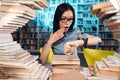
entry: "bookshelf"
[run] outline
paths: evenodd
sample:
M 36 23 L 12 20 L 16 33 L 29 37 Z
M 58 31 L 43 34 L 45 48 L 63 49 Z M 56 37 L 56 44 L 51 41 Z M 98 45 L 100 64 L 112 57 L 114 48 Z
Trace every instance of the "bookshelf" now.
M 82 32 L 91 34 L 92 35 L 98 35 L 98 29 L 99 21 L 97 17 L 95 16 L 90 16 L 90 9 L 93 4 L 97 4 L 98 2 L 98 0 L 93 1 L 95 0 L 87 0 L 89 1 L 85 0 L 78 0 L 77 9 L 77 24 L 78 30 L 79 28 Z
M 20 28 L 19 28 L 15 31 L 11 33 L 15 42 L 16 40 L 19 44 L 20 42 L 21 47 L 26 50 L 28 50 L 31 54 L 35 53 L 33 54 L 39 54 L 39 50 L 42 46 L 43 48 L 43 44 L 47 35 L 50 33 L 48 32 L 42 31 L 42 29 L 39 25 L 38 27 L 37 24 L 35 20 L 30 20 L 30 21 Z
M 31 52 L 32 50 L 34 52 L 38 50 L 39 48 L 38 41 L 39 43 L 38 34 L 38 29 L 36 25 L 36 23 L 31 21 L 32 22 L 28 22 L 25 26 L 22 27 L 20 31 L 21 35 L 20 34 L 21 40 L 21 44 L 22 48 Z
M 99 27 L 99 35 L 97 36 L 101 37 L 102 41 L 102 43 L 100 43 L 98 48 L 104 50 L 112 50 L 117 51 L 119 46 L 119 41 L 115 40 L 113 36 L 112 32 L 109 31 L 105 26 L 101 25 Z
M 91 35 L 98 36 L 98 35 L 99 27 L 98 29 L 99 25 L 99 19 L 95 16 L 90 16 L 90 10 L 92 5 L 95 4 L 99 3 L 99 0 L 78 0 L 77 3 L 77 28 L 84 33 L 87 33 Z M 88 48 L 93 48 L 94 49 L 98 47 L 98 45 L 96 46 L 88 46 Z M 82 47 L 78 47 L 78 51 L 79 49 L 78 53 L 79 52 L 83 51 L 80 49 Z

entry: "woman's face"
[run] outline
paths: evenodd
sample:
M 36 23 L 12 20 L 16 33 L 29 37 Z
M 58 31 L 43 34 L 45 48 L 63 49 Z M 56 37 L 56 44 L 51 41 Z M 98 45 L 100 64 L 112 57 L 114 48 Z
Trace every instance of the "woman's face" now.
M 65 30 L 65 32 L 67 32 L 73 21 L 73 12 L 70 10 L 66 10 L 68 11 L 65 11 L 61 17 L 59 24 L 60 28 L 64 28 Z

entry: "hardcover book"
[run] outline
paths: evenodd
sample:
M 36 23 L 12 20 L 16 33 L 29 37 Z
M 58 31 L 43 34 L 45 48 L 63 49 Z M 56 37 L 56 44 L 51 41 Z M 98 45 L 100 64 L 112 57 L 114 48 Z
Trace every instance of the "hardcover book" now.
M 77 55 L 72 55 L 68 56 L 64 55 L 53 55 L 52 61 L 52 65 L 65 64 L 80 64 L 80 60 Z

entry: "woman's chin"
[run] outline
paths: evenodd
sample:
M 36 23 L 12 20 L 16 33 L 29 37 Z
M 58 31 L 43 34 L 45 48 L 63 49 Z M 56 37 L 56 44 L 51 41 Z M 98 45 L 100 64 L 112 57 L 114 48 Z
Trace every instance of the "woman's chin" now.
M 69 31 L 68 30 L 68 28 L 65 28 L 65 32 Z

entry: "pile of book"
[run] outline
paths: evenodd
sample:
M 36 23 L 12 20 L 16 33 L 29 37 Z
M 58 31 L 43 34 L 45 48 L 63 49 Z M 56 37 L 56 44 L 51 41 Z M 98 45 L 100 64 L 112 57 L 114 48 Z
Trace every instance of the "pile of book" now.
M 0 3 L 0 80 L 50 80 L 52 74 L 50 70 L 44 66 L 43 66 L 36 61 L 36 60 L 38 57 L 30 55 L 31 54 L 27 51 L 22 49 L 21 46 L 17 42 L 13 41 L 12 37 L 11 32 L 15 31 L 19 27 L 21 27 L 31 19 L 34 19 L 36 15 L 35 11 L 34 10 L 35 6 L 38 9 L 42 9 L 38 7 L 45 7 L 48 5 L 43 3 L 46 3 L 45 0 L 44 1 L 38 0 L 1 0 Z
M 68 72 L 72 70 L 79 70 L 80 60 L 78 56 L 76 55 L 72 55 L 68 56 L 64 55 L 53 55 L 52 61 L 53 73 L 53 80 L 63 74 Z
M 96 61 L 95 64 L 95 71 L 97 72 L 97 76 L 104 77 L 106 77 L 107 79 L 107 77 L 112 79 L 115 80 L 119 80 L 120 78 L 120 54 L 116 53 L 115 54 L 114 56 L 109 56 L 106 58 L 102 58 L 102 60 L 100 61 Z
M 20 45 L 16 42 L 14 41 L 9 41 L 11 42 L 0 43 L 0 70 L 3 74 L 4 72 L 4 76 L 1 77 L 3 77 L 9 80 L 9 79 L 24 80 L 47 80 L 49 76 L 50 77 L 51 75 L 51 71 L 46 68 L 37 62 L 36 59 L 39 57 L 35 56 L 35 57 L 29 54 L 29 52 L 26 52 L 28 51 L 22 49 Z
M 120 40 L 120 35 L 119 37 L 120 33 L 120 0 L 110 0 L 110 1 L 99 3 L 101 4 L 96 4 L 91 7 L 91 15 L 94 15 L 95 14 L 98 18 L 102 20 L 105 26 L 113 33 L 114 39 Z
M 0 79 L 5 80 L 46 80 L 50 77 L 51 77 L 52 74 L 50 70 L 47 69 L 49 68 L 46 68 L 37 62 L 36 59 L 39 57 L 35 56 L 35 57 L 31 55 L 30 54 L 30 53 L 25 50 L 22 49 L 20 45 L 16 42 L 11 40 L 12 39 L 8 39 L 8 38 L 12 38 L 10 37 L 6 38 L 9 40 L 3 42 L 2 40 L 2 44 L 0 41 Z M 5 37 L 0 36 L 1 39 Z M 7 35 L 9 34 L 4 34 Z
M 17 29 L 19 27 L 21 27 L 31 19 L 34 19 L 36 15 L 36 13 L 34 9 L 43 9 L 44 7 L 48 7 L 48 5 L 46 1 L 44 0 L 45 1 L 37 0 L 2 0 L 1 2 L 0 0 L 1 5 L 0 3 L 0 31 L 8 31 L 8 30 L 12 32 L 13 31 Z
M 2 32 L 7 31 L 5 32 L 10 31 L 11 31 L 11 32 L 16 30 L 17 29 L 19 28 L 17 27 L 21 27 L 31 19 L 35 19 L 34 18 L 36 15 L 35 11 L 32 9 L 26 6 L 19 4 L 12 5 L 10 4 L 2 4 L 1 2 L 0 11 L 0 24 L 1 22 L 0 27 L 0 31 L 4 31 Z
M 88 80 L 120 80 L 120 54 L 118 53 L 113 54 L 115 55 L 108 55 L 108 57 L 106 58 L 101 58 L 101 60 L 100 61 L 96 61 L 94 65 L 95 66 L 91 66 L 84 68 L 86 67 L 82 68 L 84 69 L 79 72 L 84 75 L 87 79 Z

